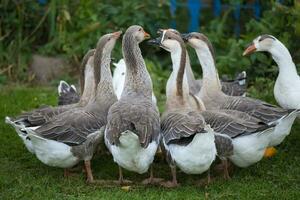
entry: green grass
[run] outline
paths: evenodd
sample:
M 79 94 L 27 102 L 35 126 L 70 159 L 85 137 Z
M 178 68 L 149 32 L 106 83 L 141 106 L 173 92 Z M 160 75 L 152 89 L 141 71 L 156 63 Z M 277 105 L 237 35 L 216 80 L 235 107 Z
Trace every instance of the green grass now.
M 63 177 L 63 170 L 58 168 L 49 167 L 43 164 L 27 151 L 19 138 L 12 128 L 3 122 L 6 115 L 15 116 L 23 110 L 27 110 L 37 107 L 41 104 L 56 104 L 56 89 L 52 88 L 29 88 L 17 86 L 15 87 L 4 87 L 0 88 L 0 116 L 1 120 L 0 125 L 0 199 L 117 199 L 203 199 L 206 197 L 213 199 L 300 199 L 300 125 L 299 120 L 294 124 L 291 134 L 278 148 L 278 154 L 274 157 L 270 159 L 264 159 L 260 162 L 252 166 L 245 169 L 235 169 L 231 181 L 225 181 L 221 178 L 217 178 L 214 183 L 206 187 L 197 186 L 193 183 L 206 175 L 198 176 L 187 175 L 180 172 L 178 174 L 178 180 L 181 184 L 181 187 L 174 189 L 167 189 L 156 186 L 151 186 L 147 187 L 138 185 L 131 187 L 129 191 L 126 191 L 117 186 L 110 187 L 98 185 L 86 185 L 85 181 L 85 177 L 83 173 L 79 173 L 67 179 Z M 95 179 L 116 179 L 118 176 L 118 169 L 111 157 L 105 153 L 99 153 L 95 155 L 92 165 Z M 157 160 L 155 164 L 155 174 L 166 179 L 170 178 L 169 168 L 166 163 L 161 160 Z M 125 171 L 125 178 L 135 181 L 140 181 L 147 177 L 147 174 L 141 175 Z M 219 177 L 216 173 L 212 175 Z

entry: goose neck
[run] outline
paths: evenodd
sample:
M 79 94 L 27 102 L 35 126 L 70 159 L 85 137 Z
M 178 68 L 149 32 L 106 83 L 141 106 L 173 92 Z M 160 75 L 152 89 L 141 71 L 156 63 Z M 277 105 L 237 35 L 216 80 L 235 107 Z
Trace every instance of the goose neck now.
M 209 88 L 209 90 L 221 90 L 220 79 L 219 81 L 218 73 L 216 68 L 214 59 L 211 53 L 207 47 L 207 50 L 203 49 L 197 49 L 196 47 L 196 53 L 202 68 L 203 74 L 203 84 L 202 89 Z
M 123 40 L 122 47 L 123 55 L 125 62 L 126 66 L 126 70 L 125 83 L 123 91 L 121 97 L 121 99 L 123 95 L 128 95 L 134 93 L 138 93 L 143 95 L 150 99 L 152 98 L 152 89 L 153 91 L 151 78 L 146 68 L 146 65 L 141 53 L 138 42 L 134 39 L 132 35 L 128 34 L 129 35 L 124 35 Z
M 91 97 L 94 93 L 95 84 L 94 79 L 94 66 L 92 62 L 88 62 L 87 64 L 86 62 L 85 68 L 83 71 L 83 76 L 82 74 L 84 81 L 82 92 L 82 96 L 81 96 L 79 104 L 86 104 Z
M 172 66 L 173 70 L 171 74 L 169 79 L 168 79 L 166 91 L 167 91 L 167 106 L 168 108 L 176 106 L 186 106 L 188 101 L 189 90 L 187 78 L 185 71 L 186 59 L 186 51 L 182 44 L 180 49 L 179 47 L 176 51 L 172 51 L 171 54 Z
M 276 42 L 273 48 L 271 48 L 270 52 L 274 60 L 277 64 L 279 68 L 279 76 L 292 78 L 290 77 L 298 76 L 297 73 L 296 67 L 288 50 L 281 42 L 277 41 Z

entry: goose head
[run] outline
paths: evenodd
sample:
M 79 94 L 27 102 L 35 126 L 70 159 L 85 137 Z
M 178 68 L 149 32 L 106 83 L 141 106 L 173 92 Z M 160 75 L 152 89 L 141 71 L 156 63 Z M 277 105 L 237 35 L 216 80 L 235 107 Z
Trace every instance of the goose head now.
M 243 56 L 248 55 L 254 52 L 259 51 L 265 51 L 272 52 L 272 49 L 275 48 L 278 41 L 274 36 L 265 34 L 266 35 L 261 35 L 254 39 L 252 43 L 249 45 L 243 53 Z
M 123 31 L 118 31 L 116 32 L 107 34 L 102 36 L 99 40 L 97 46 L 101 46 L 104 54 L 107 53 L 111 52 L 113 49 L 115 45 L 117 39 L 121 36 L 122 32 Z
M 144 30 L 141 26 L 135 25 L 130 26 L 127 30 L 126 29 L 125 35 L 129 35 L 138 43 L 139 43 L 145 40 L 145 39 L 149 39 L 150 37 L 150 35 L 146 32 Z
M 162 33 L 160 37 L 149 41 L 149 43 L 156 45 L 160 45 L 159 46 L 167 51 L 171 52 L 175 52 L 182 49 L 182 44 L 183 46 L 184 42 L 180 36 L 179 32 L 177 30 L 175 34 L 173 30 L 166 29 L 166 30 L 159 29 L 162 30 Z
M 181 34 L 182 37 L 185 42 L 186 42 L 192 47 L 197 50 L 206 52 L 210 52 L 210 53 L 214 59 L 215 56 L 213 47 L 210 41 L 209 40 L 204 34 L 196 32 L 190 32 L 192 33 Z

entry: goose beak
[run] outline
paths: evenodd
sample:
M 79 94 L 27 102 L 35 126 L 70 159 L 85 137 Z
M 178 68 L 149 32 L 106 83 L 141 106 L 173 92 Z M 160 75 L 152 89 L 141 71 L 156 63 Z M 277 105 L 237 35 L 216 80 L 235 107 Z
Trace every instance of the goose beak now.
M 181 34 L 181 36 L 184 41 L 184 42 L 188 42 L 188 41 L 190 38 L 190 34 L 188 33 L 185 33 Z
M 161 42 L 161 38 L 154 38 L 156 39 L 152 39 L 148 41 L 149 44 L 154 45 L 160 46 L 161 45 L 160 40 Z
M 149 39 L 150 38 L 150 34 L 146 32 L 144 32 L 144 37 L 145 39 Z
M 122 32 L 123 31 L 116 31 L 118 32 L 114 32 L 113 34 L 116 39 L 117 39 L 121 36 Z
M 243 56 L 245 56 L 250 54 L 256 51 L 256 47 L 255 47 L 254 43 L 252 43 L 249 45 L 248 46 L 244 52 L 243 51 Z

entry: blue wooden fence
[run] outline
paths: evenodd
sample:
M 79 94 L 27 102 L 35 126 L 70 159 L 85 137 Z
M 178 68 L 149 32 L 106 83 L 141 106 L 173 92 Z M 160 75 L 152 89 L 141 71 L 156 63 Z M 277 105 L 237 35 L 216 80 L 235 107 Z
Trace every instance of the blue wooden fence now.
M 210 6 L 210 5 L 204 3 L 200 0 L 188 0 L 185 2 L 177 2 L 177 0 L 170 0 L 170 7 L 171 17 L 172 15 L 171 27 L 176 29 L 176 20 L 175 22 L 176 11 L 178 7 L 185 7 L 189 10 L 190 18 L 188 31 L 191 32 L 195 31 L 199 31 L 200 27 L 201 10 Z M 244 10 L 251 10 L 253 11 L 253 15 L 255 19 L 259 20 L 261 14 L 261 10 L 260 1 L 256 0 L 252 3 L 243 4 L 239 3 L 233 4 L 222 4 L 221 0 L 212 0 L 212 6 L 214 16 L 217 17 L 221 15 L 222 10 L 227 10 L 225 9 L 233 8 L 234 12 L 235 25 L 234 30 L 236 36 L 240 36 L 240 20 L 241 12 Z M 276 1 L 283 4 L 283 0 L 278 0 Z

